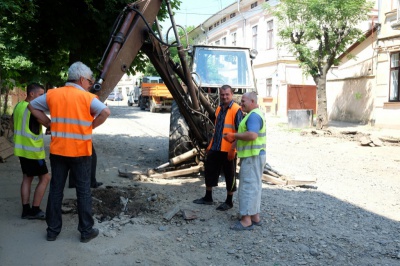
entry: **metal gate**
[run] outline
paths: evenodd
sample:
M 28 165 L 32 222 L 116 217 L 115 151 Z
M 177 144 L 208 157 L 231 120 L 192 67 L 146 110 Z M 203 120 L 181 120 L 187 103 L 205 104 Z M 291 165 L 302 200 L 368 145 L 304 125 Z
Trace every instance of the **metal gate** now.
M 312 85 L 288 85 L 287 106 L 287 111 L 291 110 L 306 109 L 312 109 L 314 114 L 316 113 L 317 99 L 317 90 L 316 86 Z

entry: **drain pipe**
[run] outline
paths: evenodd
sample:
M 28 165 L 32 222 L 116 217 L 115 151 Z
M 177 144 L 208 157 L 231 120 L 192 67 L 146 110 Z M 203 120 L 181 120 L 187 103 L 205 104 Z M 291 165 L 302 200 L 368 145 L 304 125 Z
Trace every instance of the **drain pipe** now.
M 237 9 L 239 13 L 242 17 L 243 21 L 243 27 L 242 32 L 243 36 L 242 37 L 243 41 L 243 45 L 241 46 L 246 46 L 246 39 L 245 35 L 246 31 L 246 20 L 240 10 L 240 1 L 242 0 L 237 0 Z
M 203 27 L 203 22 L 202 24 L 201 22 L 200 27 L 202 31 L 204 35 L 205 33 L 205 44 L 208 45 L 208 33 Z

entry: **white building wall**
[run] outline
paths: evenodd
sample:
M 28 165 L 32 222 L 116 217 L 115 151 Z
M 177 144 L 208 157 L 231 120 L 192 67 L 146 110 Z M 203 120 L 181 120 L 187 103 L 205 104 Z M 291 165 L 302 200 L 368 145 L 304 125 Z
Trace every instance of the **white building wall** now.
M 262 99 L 261 106 L 265 100 L 270 103 L 271 113 L 281 116 L 287 116 L 287 91 L 288 85 L 316 85 L 311 76 L 304 76 L 298 64 L 293 55 L 281 47 L 277 48 L 277 21 L 261 7 L 266 0 L 241 0 L 230 5 L 211 17 L 198 27 L 188 34 L 194 44 L 204 44 L 215 45 L 218 40 L 222 45 L 222 39 L 226 38 L 228 46 L 233 46 L 233 34 L 236 34 L 236 46 L 252 47 L 252 27 L 257 26 L 257 44 L 258 56 L 253 62 L 254 71 L 259 95 Z M 365 73 L 365 69 L 369 69 L 377 54 L 371 45 L 368 49 L 357 49 L 357 60 L 344 60 L 345 63 L 335 70 L 338 76 L 331 75 L 327 86 L 328 114 L 333 113 L 332 118 L 339 119 L 350 119 L 349 121 L 366 121 L 379 114 L 367 108 L 367 114 L 362 113 L 361 108 L 357 111 L 357 106 L 370 106 L 381 102 L 388 95 L 376 89 L 381 82 L 387 88 L 387 79 L 380 81 L 370 77 L 375 73 Z M 267 49 L 267 23 L 271 19 L 274 23 L 274 44 L 273 49 Z M 376 0 L 375 9 L 371 13 L 371 20 L 360 23 L 359 27 L 366 31 L 378 20 L 375 16 L 379 0 Z M 266 87 L 267 80 L 272 81 L 270 97 Z M 338 104 L 341 96 L 347 99 L 348 105 Z M 269 0 L 269 5 L 276 5 L 279 0 Z M 357 97 L 356 105 L 351 101 Z M 359 101 L 360 94 L 364 97 L 362 101 Z M 348 91 L 352 91 L 350 95 L 344 96 Z M 255 9 L 250 7 L 257 2 Z M 388 64 L 387 60 L 379 64 Z M 229 15 L 235 13 L 234 18 Z M 390 2 L 399 0 L 386 0 Z M 221 22 L 225 15 L 225 21 Z
M 389 100 L 390 78 L 391 53 L 400 53 L 400 25 L 399 0 L 378 0 L 380 29 L 374 47 L 376 53 L 375 60 L 376 63 L 375 68 L 376 73 L 377 73 L 375 82 L 376 92 L 374 102 L 374 109 L 373 118 L 375 121 L 375 125 L 383 127 L 400 128 L 400 101 L 394 102 Z
M 201 44 L 216 45 L 217 41 L 221 46 L 223 43 L 223 38 L 226 38 L 226 46 L 237 46 L 253 48 L 253 33 L 252 28 L 257 25 L 257 48 L 258 54 L 253 63 L 254 72 L 260 101 L 260 106 L 265 110 L 269 110 L 271 114 L 276 114 L 280 116 L 287 116 L 287 84 L 306 85 L 315 85 L 312 79 L 303 76 L 302 72 L 293 56 L 283 49 L 278 50 L 276 44 L 276 38 L 277 24 L 272 16 L 265 11 L 263 7 L 265 0 L 243 0 L 238 3 L 236 2 L 218 12 L 189 33 L 190 41 L 194 44 Z M 274 39 L 274 44 L 272 49 L 267 49 L 267 21 L 274 21 L 273 33 Z M 267 90 L 267 80 L 272 80 L 270 94 Z M 268 4 L 275 5 L 280 1 L 274 0 L 270 0 Z M 253 8 L 250 7 L 257 1 L 257 5 Z M 236 35 L 236 42 L 233 36 Z M 235 14 L 232 18 L 231 14 Z
M 133 90 L 137 83 L 138 85 L 139 81 L 139 75 L 141 74 L 132 75 L 124 74 L 123 76 L 116 86 L 113 91 L 120 96 L 122 95 L 123 99 L 126 100 L 128 93 Z

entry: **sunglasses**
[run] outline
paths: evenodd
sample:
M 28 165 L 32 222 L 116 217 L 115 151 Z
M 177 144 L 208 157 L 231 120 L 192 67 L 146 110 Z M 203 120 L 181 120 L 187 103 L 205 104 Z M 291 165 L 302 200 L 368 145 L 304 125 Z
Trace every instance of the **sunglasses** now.
M 87 82 L 88 81 L 90 86 L 91 86 L 95 83 L 90 79 L 87 79 L 86 77 Z

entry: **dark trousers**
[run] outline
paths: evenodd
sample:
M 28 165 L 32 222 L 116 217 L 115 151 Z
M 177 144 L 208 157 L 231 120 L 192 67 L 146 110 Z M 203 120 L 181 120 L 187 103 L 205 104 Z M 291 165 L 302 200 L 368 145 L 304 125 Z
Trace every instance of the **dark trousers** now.
M 97 158 L 97 156 L 93 144 L 92 146 L 92 153 L 91 174 L 91 187 L 95 187 L 97 182 L 96 177 Z M 75 177 L 73 173 L 71 171 L 69 174 L 69 186 L 70 188 L 74 188 L 75 186 Z
M 91 156 L 75 157 L 67 157 L 51 154 L 50 155 L 50 160 L 52 173 L 52 177 L 50 182 L 50 186 L 46 211 L 47 233 L 52 236 L 56 236 L 60 233 L 62 226 L 62 214 L 61 210 L 64 193 L 63 193 L 67 177 L 69 171 L 74 174 L 75 178 L 76 191 L 79 222 L 78 229 L 83 237 L 85 237 L 91 233 L 94 222 L 92 215 L 92 203 L 90 183 L 91 161 Z
M 205 183 L 207 187 L 213 187 L 218 186 L 219 177 L 221 173 L 221 169 L 223 172 L 225 177 L 226 187 L 227 192 L 234 192 L 237 190 L 236 181 L 236 159 L 229 161 L 227 155 L 229 154 L 226 152 L 216 151 L 210 150 L 207 155 L 205 162 Z

